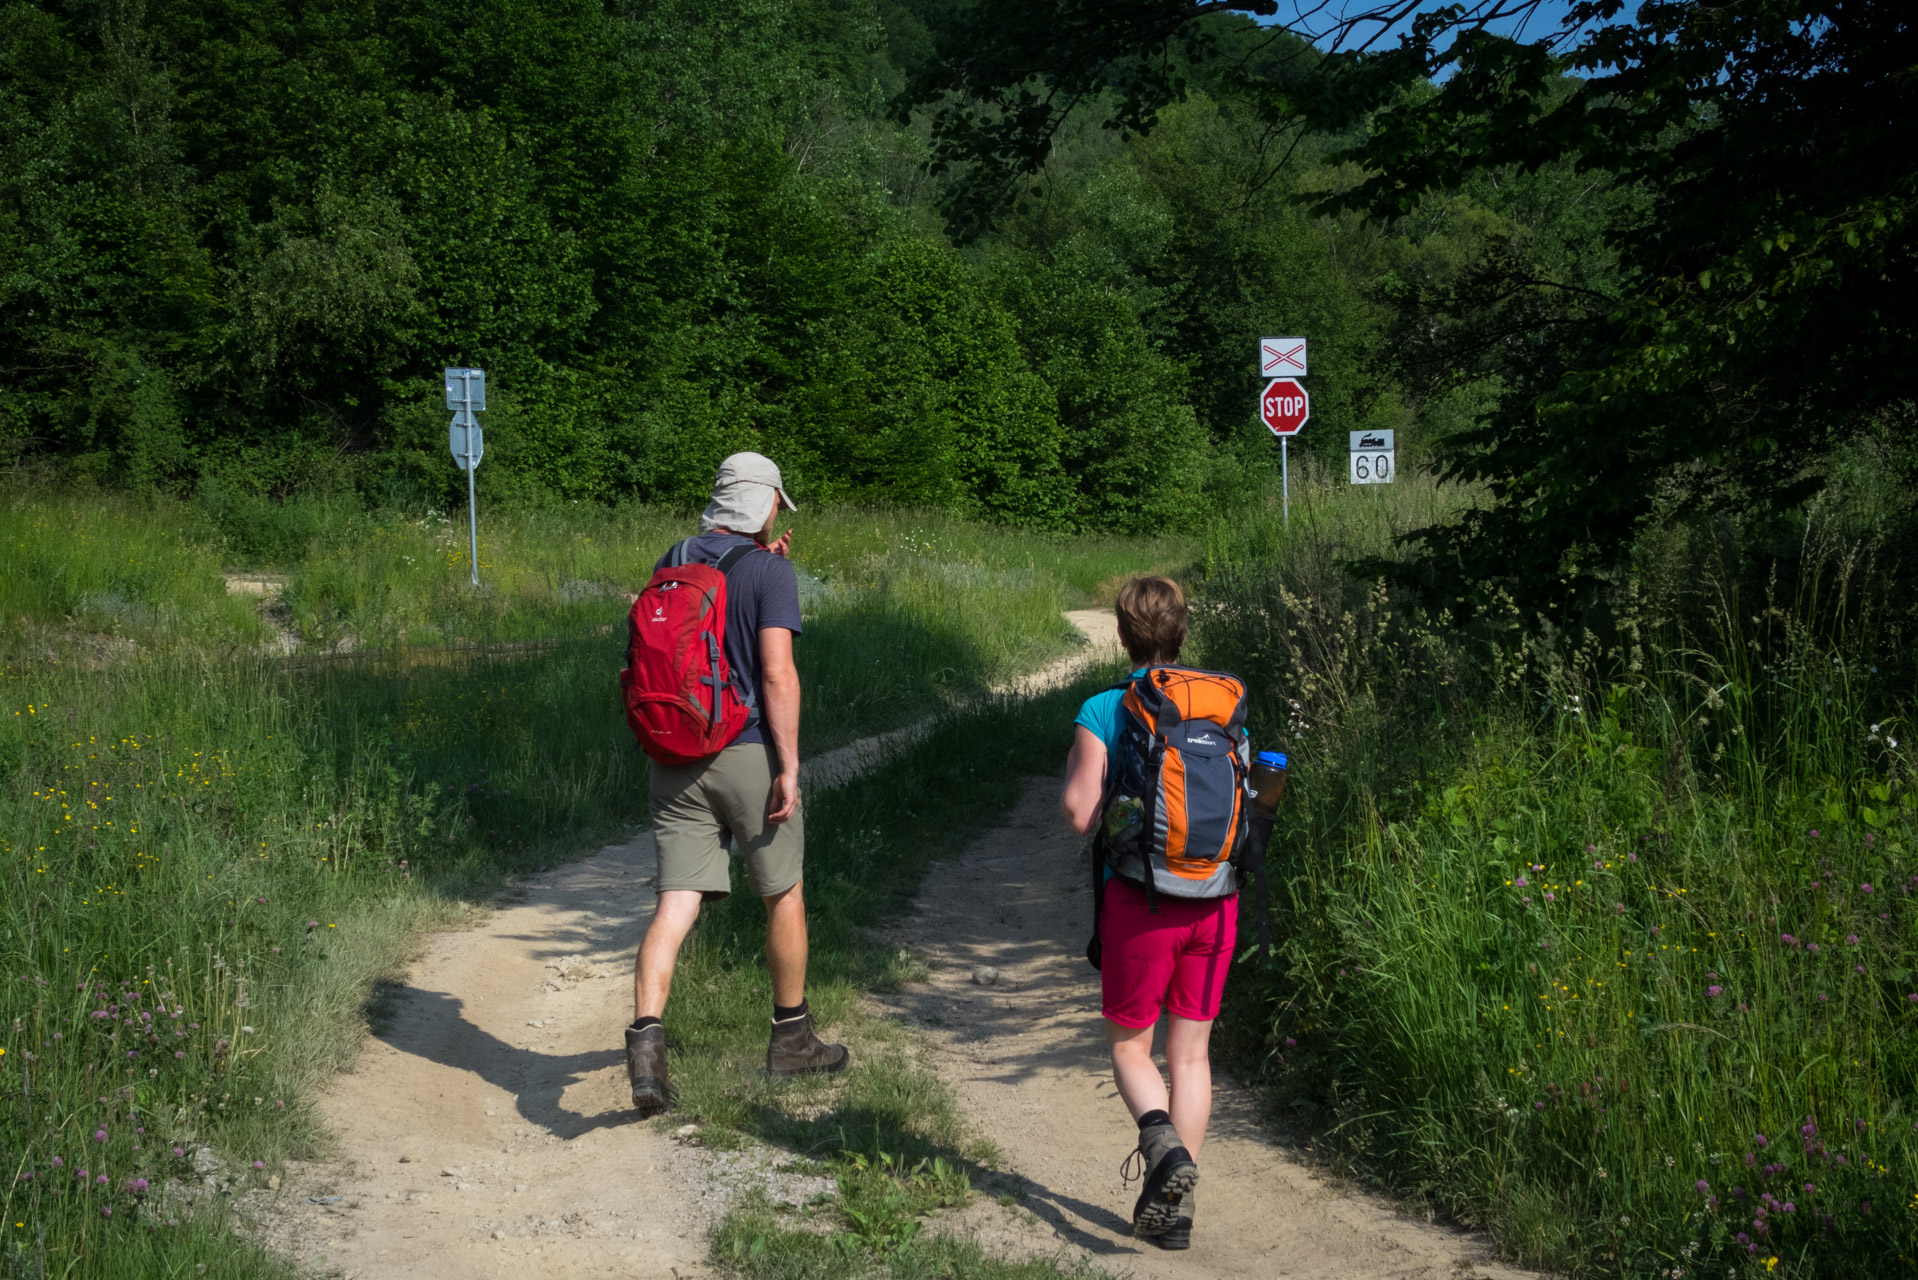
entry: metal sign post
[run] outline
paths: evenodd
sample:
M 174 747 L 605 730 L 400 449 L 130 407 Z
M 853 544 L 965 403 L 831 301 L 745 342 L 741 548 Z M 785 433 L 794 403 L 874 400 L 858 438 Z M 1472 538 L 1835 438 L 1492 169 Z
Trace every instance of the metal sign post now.
M 484 371 L 476 368 L 448 367 L 444 370 L 447 407 L 455 412 L 449 431 L 449 444 L 457 465 L 467 473 L 469 492 L 469 531 L 471 551 L 472 585 L 479 586 L 478 569 L 475 472 L 483 456 L 484 448 L 483 432 L 474 414 L 486 408 Z

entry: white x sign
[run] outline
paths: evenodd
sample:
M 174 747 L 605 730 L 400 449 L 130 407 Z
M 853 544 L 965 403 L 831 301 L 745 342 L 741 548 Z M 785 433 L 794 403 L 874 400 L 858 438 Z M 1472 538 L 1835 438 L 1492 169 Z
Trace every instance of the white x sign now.
M 1305 338 L 1261 338 L 1259 346 L 1261 377 L 1268 379 L 1281 376 L 1300 376 L 1307 373 L 1307 343 Z

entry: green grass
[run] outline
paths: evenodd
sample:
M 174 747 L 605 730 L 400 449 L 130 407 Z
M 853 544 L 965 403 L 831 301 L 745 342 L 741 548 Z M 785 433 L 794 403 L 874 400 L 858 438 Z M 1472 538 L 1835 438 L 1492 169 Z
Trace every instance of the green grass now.
M 1468 1222 L 1483 1224 L 1519 1259 L 1584 1275 L 1891 1275 L 1918 1252 L 1918 793 L 1907 735 L 1911 667 L 1895 626 L 1864 626 L 1833 589 L 1861 556 L 1795 565 L 1799 602 L 1713 609 L 1739 592 L 1703 559 L 1666 576 L 1690 594 L 1653 600 L 1634 582 L 1583 633 L 1531 627 L 1494 608 L 1460 627 L 1338 572 L 1339 555 L 1386 550 L 1377 513 L 1352 513 L 1296 532 L 1279 564 L 1220 559 L 1204 590 L 1198 638 L 1206 662 L 1247 673 L 1255 685 L 1254 736 L 1290 749 L 1293 775 L 1273 848 L 1279 962 L 1241 970 L 1222 1045 L 1326 1159 Z
M 922 1047 L 908 1030 L 860 1012 L 859 997 L 923 975 L 924 961 L 880 942 L 870 928 L 905 909 L 933 861 L 954 855 L 1010 811 L 1030 774 L 1057 768 L 1070 744 L 1070 716 L 1101 680 L 1090 677 L 1076 686 L 1021 703 L 1004 700 L 955 713 L 925 739 L 872 774 L 809 799 L 806 886 L 811 934 L 808 996 L 823 1025 L 849 1037 L 856 1060 L 842 1077 L 776 1083 L 764 1077 L 769 979 L 764 962 L 764 908 L 741 884 L 731 897 L 706 908 L 682 955 L 666 1023 L 680 1109 L 655 1123 L 670 1128 L 696 1115 L 713 1141 L 727 1134 L 775 1145 L 824 1163 L 839 1179 L 839 1198 L 796 1225 L 764 1207 L 740 1209 L 715 1237 L 715 1256 L 744 1276 L 765 1277 L 857 1273 L 997 1277 L 1058 1276 L 1053 1263 L 1008 1264 L 984 1258 L 966 1244 L 920 1238 L 920 1215 L 964 1200 L 969 1182 L 989 1170 L 997 1152 L 969 1131 L 952 1095 L 922 1062 Z
M 887 1280 L 1102 1280 L 1110 1274 L 1082 1262 L 1075 1265 L 1049 1258 L 1014 1261 L 988 1256 L 976 1242 L 945 1236 L 914 1237 L 879 1251 L 847 1234 L 825 1234 L 791 1227 L 772 1211 L 763 1208 L 737 1211 L 722 1222 L 713 1238 L 714 1259 L 733 1273 L 759 1280 L 838 1280 L 842 1277 L 883 1277 Z
M 49 1274 L 114 1275 L 135 1256 L 151 1267 L 205 1259 L 206 1239 L 196 1219 L 171 1229 L 153 1191 L 186 1167 L 170 1150 L 210 1140 L 241 1166 L 314 1151 L 322 1140 L 310 1108 L 315 1088 L 356 1051 L 368 985 L 396 970 L 422 928 L 456 922 L 462 906 L 515 872 L 539 868 L 643 817 L 644 770 L 621 723 L 603 706 L 603 645 L 574 641 L 534 654 L 463 652 L 420 664 L 402 654 L 314 666 L 189 652 L 130 659 L 100 667 L 16 659 L 5 667 L 7 700 L 1 722 L 0 948 L 7 980 L 0 996 L 0 1146 L 14 1170 L 5 1186 L 7 1230 L 15 1241 L 46 1239 Z M 83 1191 L 71 1171 L 83 1166 L 110 1183 Z
M 0 617 L 65 649 L 104 658 L 138 649 L 271 649 L 276 628 L 295 637 L 304 653 L 540 643 L 603 636 L 607 680 L 620 663 L 627 595 L 644 584 L 659 553 L 697 526 L 691 517 L 638 506 L 573 505 L 487 512 L 481 528 L 481 588 L 470 586 L 466 527 L 458 513 L 367 511 L 331 498 L 286 505 L 206 506 L 92 493 L 53 494 L 13 491 L 0 513 Z M 1127 572 L 1178 567 L 1198 553 L 1197 543 L 1173 539 L 1067 538 L 972 524 L 936 513 L 821 508 L 792 517 L 807 634 L 795 650 L 807 701 L 801 749 L 812 754 L 965 701 L 1079 643 L 1060 610 L 1108 601 Z M 277 588 L 264 617 L 258 598 L 227 595 L 225 572 L 263 578 Z
M 357 1051 L 374 985 L 399 973 L 423 929 L 454 926 L 512 875 L 548 867 L 644 820 L 644 767 L 611 697 L 618 645 L 601 631 L 622 606 L 578 589 L 567 613 L 566 584 L 640 574 L 683 522 L 645 511 L 502 513 L 495 592 L 473 596 L 461 565 L 407 566 L 405 518 L 336 507 L 286 516 L 298 558 L 273 567 L 236 555 L 246 543 L 190 505 L 98 495 L 11 493 L 0 507 L 0 673 L 0 1165 L 0 1273 L 273 1275 L 276 1263 L 234 1236 L 217 1206 L 182 1213 L 157 1195 L 197 1144 L 213 1145 L 248 1182 L 327 1149 L 313 1105 L 318 1086 Z M 1070 644 L 1057 608 L 1093 598 L 1130 555 L 1157 566 L 1165 544 L 1097 542 L 1080 549 L 903 514 L 808 512 L 800 533 L 809 625 L 800 646 L 809 751 L 945 707 L 990 715 L 973 695 Z M 843 1015 L 859 991 L 915 971 L 867 944 L 857 925 L 900 903 L 925 859 L 953 848 L 1015 794 L 1015 755 L 985 778 L 935 773 L 923 807 L 895 802 L 920 787 L 911 768 L 854 792 L 811 799 L 822 1009 Z M 839 1117 L 868 1158 L 875 1240 L 963 1185 L 970 1149 L 951 1099 L 917 1063 L 915 1045 L 869 1024 L 867 1065 Z M 334 610 L 315 630 L 360 625 L 375 641 L 349 656 L 279 656 L 254 601 L 227 595 L 221 575 L 233 567 L 284 575 L 289 607 Z M 742 965 L 761 921 L 736 907 L 714 913 L 685 971 L 730 993 L 742 1020 L 763 1034 L 764 1010 Z M 777 1100 L 702 1085 L 741 1137 L 792 1140 L 812 1121 Z M 938 734 L 961 771 L 986 754 L 976 717 Z M 728 1063 L 743 1050 L 719 1041 L 688 1048 L 688 1062 Z

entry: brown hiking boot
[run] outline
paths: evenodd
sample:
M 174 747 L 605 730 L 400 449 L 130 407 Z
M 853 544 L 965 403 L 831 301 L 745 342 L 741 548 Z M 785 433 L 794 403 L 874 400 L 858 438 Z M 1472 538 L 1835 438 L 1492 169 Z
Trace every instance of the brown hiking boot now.
M 807 1013 L 781 1022 L 773 1022 L 767 1057 L 767 1072 L 774 1077 L 786 1077 L 814 1073 L 835 1073 L 845 1068 L 849 1060 L 849 1052 L 844 1045 L 823 1043 L 816 1035 L 811 1014 Z
M 1138 1148 L 1122 1166 L 1121 1175 L 1128 1184 L 1133 1178 L 1143 1176 L 1144 1185 L 1133 1210 L 1134 1235 L 1143 1238 L 1157 1237 L 1175 1231 L 1181 1217 L 1184 1200 L 1195 1189 L 1199 1170 L 1170 1122 L 1149 1125 L 1140 1131 Z
M 663 1026 L 655 1024 L 638 1031 L 629 1026 L 625 1032 L 626 1056 L 633 1104 L 642 1119 L 664 1113 L 672 1102 L 668 1077 Z

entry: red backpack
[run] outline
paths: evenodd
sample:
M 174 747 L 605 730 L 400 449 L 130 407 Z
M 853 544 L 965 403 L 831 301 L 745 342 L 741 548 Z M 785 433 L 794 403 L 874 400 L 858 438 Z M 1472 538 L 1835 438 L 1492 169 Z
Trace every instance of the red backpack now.
M 653 760 L 668 765 L 683 764 L 718 753 L 759 717 L 753 691 L 734 675 L 724 653 L 728 572 L 757 545 L 729 548 L 714 565 L 685 562 L 687 542 L 680 542 L 669 553 L 667 566 L 658 569 L 629 612 L 628 666 L 619 673 L 626 718 L 640 745 Z

